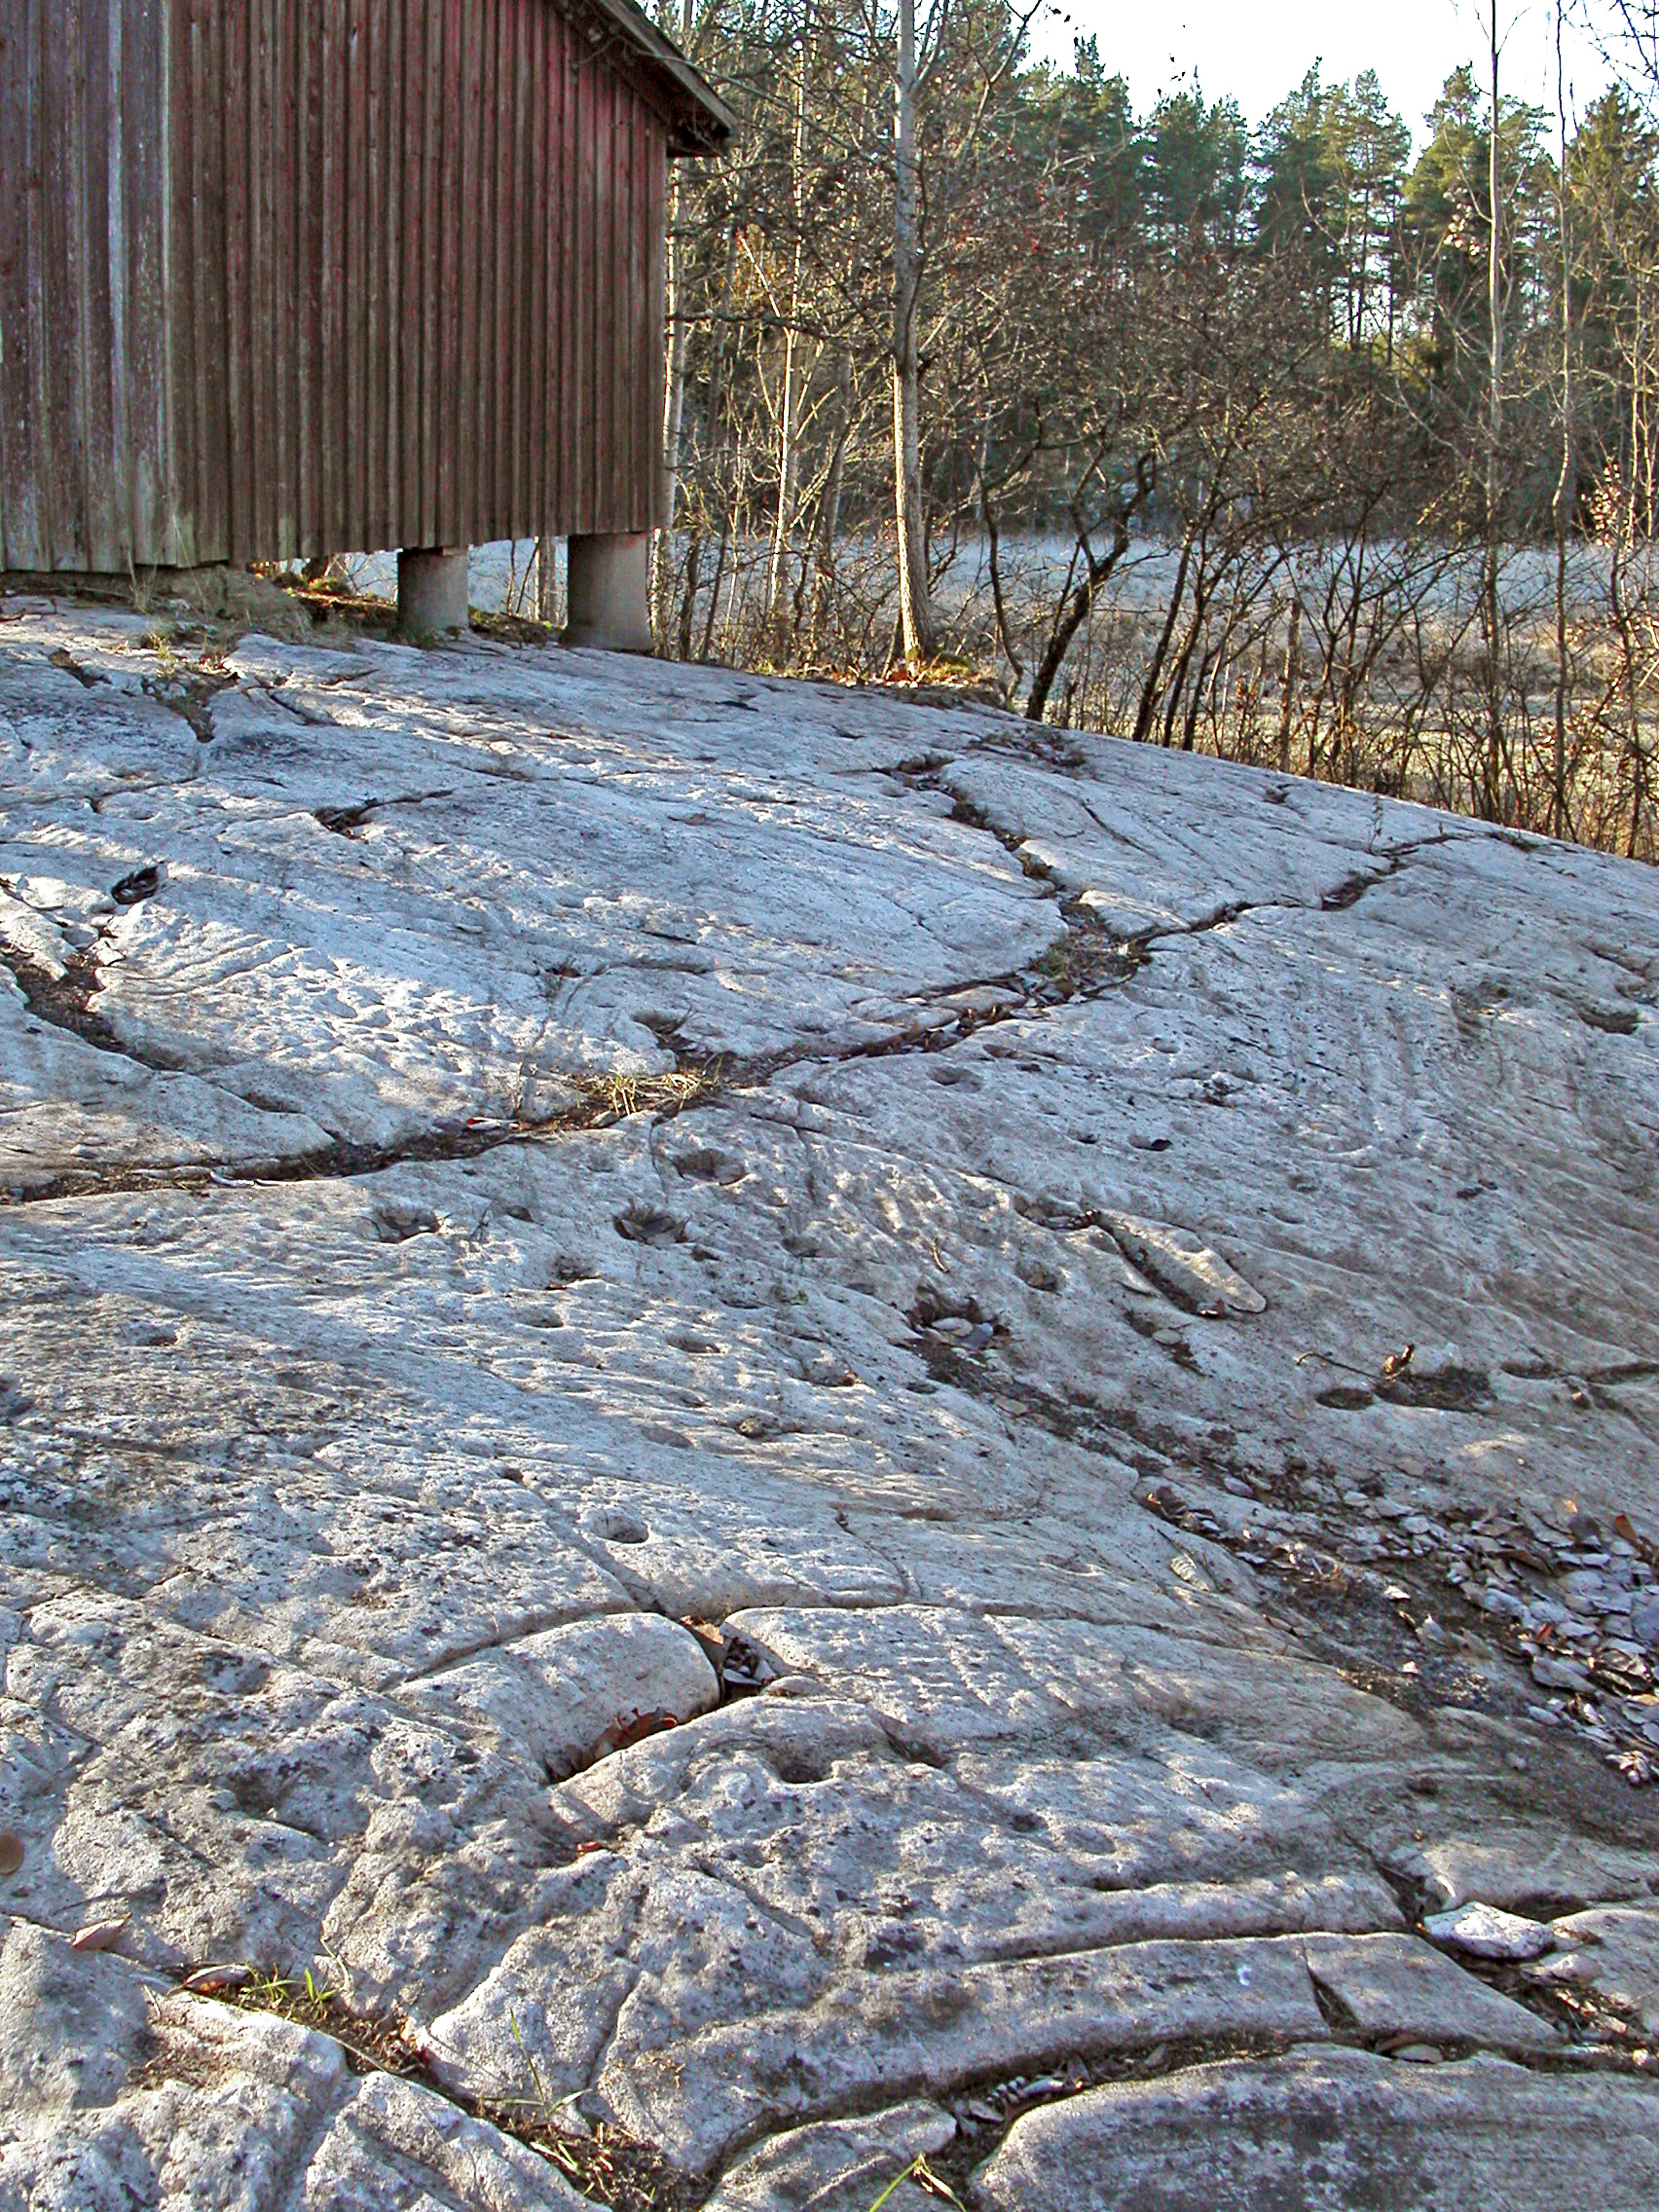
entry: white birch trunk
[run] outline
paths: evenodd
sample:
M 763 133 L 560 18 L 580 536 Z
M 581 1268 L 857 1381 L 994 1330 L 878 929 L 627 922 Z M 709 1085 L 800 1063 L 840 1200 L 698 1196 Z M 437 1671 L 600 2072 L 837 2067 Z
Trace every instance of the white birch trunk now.
M 896 181 L 894 252 L 893 362 L 895 477 L 901 622 L 906 660 L 913 666 L 931 659 L 938 647 L 928 573 L 920 471 L 920 407 L 917 322 L 921 272 L 916 120 L 918 75 L 914 0 L 898 0 L 898 57 L 895 127 Z
M 779 490 L 766 601 L 767 623 L 775 646 L 782 644 L 788 599 L 788 567 L 799 476 L 800 356 L 802 349 L 799 325 L 804 258 L 808 102 L 814 33 L 814 11 L 809 4 L 803 34 L 798 79 L 793 164 L 793 196 L 795 226 L 779 425 Z
M 659 652 L 665 647 L 668 626 L 667 598 L 679 483 L 679 460 L 682 421 L 688 326 L 684 312 L 683 245 L 679 236 L 682 196 L 681 167 L 675 164 L 669 195 L 665 303 L 667 326 L 662 450 L 664 526 L 653 535 L 649 617 Z M 694 0 L 682 0 L 681 46 L 688 52 L 694 25 Z
M 1499 33 L 1496 0 L 1489 0 L 1490 66 L 1489 192 L 1490 230 L 1488 280 L 1489 293 L 1490 346 L 1489 414 L 1485 485 L 1485 555 L 1483 596 L 1488 657 L 1486 701 L 1488 723 L 1484 800 L 1489 817 L 1496 820 L 1501 811 L 1502 756 L 1499 577 L 1499 459 L 1502 429 L 1502 390 L 1504 329 L 1501 246 L 1500 185 Z
M 1563 43 L 1562 0 L 1557 0 L 1555 19 L 1556 78 L 1558 116 L 1557 210 L 1562 321 L 1560 396 L 1561 462 L 1552 506 L 1556 547 L 1555 602 L 1557 665 L 1555 688 L 1552 773 L 1552 830 L 1558 838 L 1568 834 L 1566 759 L 1568 679 L 1567 563 L 1569 535 L 1575 501 L 1575 458 L 1573 428 L 1571 258 L 1567 209 L 1568 144 Z

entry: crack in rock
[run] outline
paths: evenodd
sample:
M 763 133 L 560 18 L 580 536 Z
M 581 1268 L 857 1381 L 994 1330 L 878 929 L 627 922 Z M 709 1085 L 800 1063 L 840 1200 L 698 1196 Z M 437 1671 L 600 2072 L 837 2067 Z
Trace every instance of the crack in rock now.
M 0 961 L 15 978 L 32 1016 L 74 1035 L 98 1051 L 111 1053 L 154 1073 L 187 1073 L 190 1063 L 154 1047 L 134 1046 L 123 1039 L 108 1018 L 91 1009 L 90 1000 L 102 985 L 94 951 L 73 952 L 63 961 L 59 975 L 26 952 L 0 942 Z M 97 1169 L 86 1171 L 95 1178 Z

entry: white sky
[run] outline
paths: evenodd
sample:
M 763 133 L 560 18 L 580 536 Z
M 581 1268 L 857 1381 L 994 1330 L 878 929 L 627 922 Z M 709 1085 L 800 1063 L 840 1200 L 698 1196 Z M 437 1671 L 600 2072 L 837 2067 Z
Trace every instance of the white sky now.
M 1376 70 L 1387 97 L 1421 142 L 1423 119 L 1451 68 L 1485 52 L 1484 13 L 1475 0 L 1347 0 L 1346 5 L 1314 0 L 1158 0 L 1125 6 L 1123 0 L 1058 0 L 1044 22 L 1033 26 L 1038 52 L 1068 58 L 1074 35 L 1095 34 L 1106 68 L 1126 78 L 1138 110 L 1196 72 L 1208 100 L 1231 94 L 1254 125 L 1321 58 L 1326 82 L 1348 81 L 1366 66 Z M 1555 111 L 1554 16 L 1550 0 L 1535 0 L 1530 7 L 1500 6 L 1499 27 L 1508 26 L 1500 62 L 1500 89 Z M 1567 0 L 1567 68 L 1570 115 L 1604 90 L 1608 74 L 1588 36 L 1573 29 L 1573 0 Z

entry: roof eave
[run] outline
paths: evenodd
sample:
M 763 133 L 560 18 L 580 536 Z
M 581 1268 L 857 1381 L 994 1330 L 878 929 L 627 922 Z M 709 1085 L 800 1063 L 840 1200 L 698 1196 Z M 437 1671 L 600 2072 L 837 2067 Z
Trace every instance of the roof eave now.
M 607 20 L 636 54 L 660 73 L 670 93 L 672 120 L 669 152 L 676 156 L 712 155 L 723 151 L 736 131 L 736 117 L 676 45 L 633 0 L 585 0 L 585 5 Z

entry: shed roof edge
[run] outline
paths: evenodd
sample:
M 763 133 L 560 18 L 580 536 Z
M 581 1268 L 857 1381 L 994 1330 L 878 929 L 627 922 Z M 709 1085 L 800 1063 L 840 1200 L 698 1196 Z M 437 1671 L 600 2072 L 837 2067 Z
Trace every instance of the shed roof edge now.
M 678 129 L 670 143 L 674 154 L 706 155 L 722 151 L 735 133 L 736 117 L 675 43 L 655 23 L 636 0 L 558 0 L 568 13 L 579 16 L 585 13 L 608 25 L 636 55 L 668 80 Z

